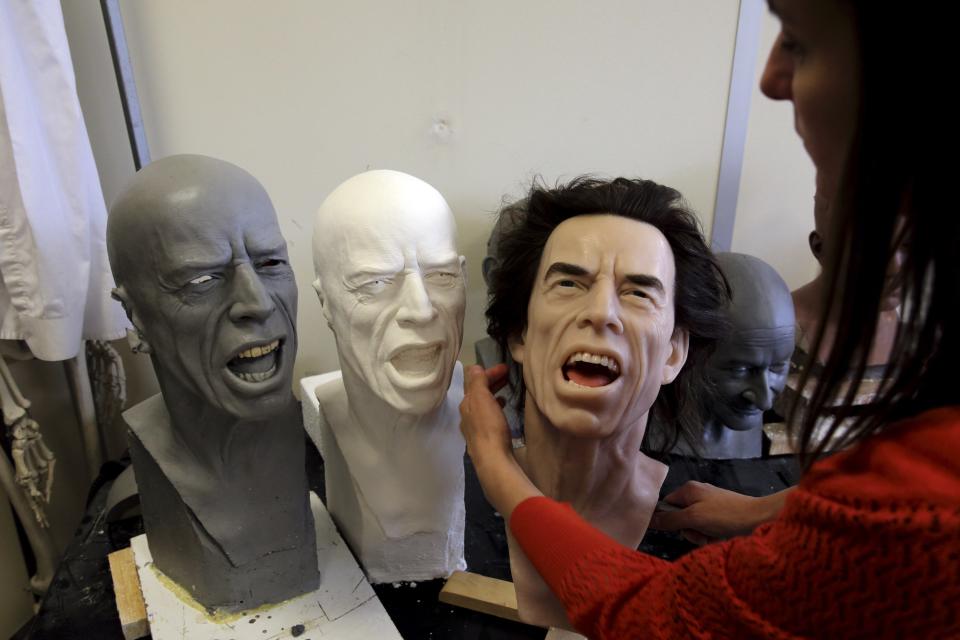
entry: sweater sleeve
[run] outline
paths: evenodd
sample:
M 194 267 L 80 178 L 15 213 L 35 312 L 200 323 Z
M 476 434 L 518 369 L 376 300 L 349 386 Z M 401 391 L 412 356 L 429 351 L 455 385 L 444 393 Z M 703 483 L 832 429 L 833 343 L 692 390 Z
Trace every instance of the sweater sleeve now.
M 671 563 L 623 546 L 588 524 L 569 506 L 546 498 L 538 497 L 526 500 L 515 509 L 510 521 L 511 530 L 538 571 L 563 604 L 574 627 L 593 640 L 636 637 L 654 638 L 699 637 L 785 637 L 734 596 L 724 576 L 731 543 L 714 543 Z
M 518 505 L 510 519 L 511 529 L 528 557 L 563 604 L 574 627 L 593 640 L 620 638 L 790 638 L 813 637 L 872 638 L 915 637 L 960 638 L 960 582 L 955 579 L 960 549 L 960 504 L 954 491 L 948 498 L 944 488 L 913 484 L 913 496 L 887 499 L 889 479 L 846 473 L 851 478 L 838 489 L 829 465 L 860 466 L 860 454 L 849 462 L 840 454 L 826 461 L 791 493 L 778 518 L 757 528 L 753 534 L 703 546 L 670 563 L 622 546 L 586 523 L 570 507 L 546 498 L 531 498 Z M 915 465 L 906 451 L 885 459 L 885 465 Z

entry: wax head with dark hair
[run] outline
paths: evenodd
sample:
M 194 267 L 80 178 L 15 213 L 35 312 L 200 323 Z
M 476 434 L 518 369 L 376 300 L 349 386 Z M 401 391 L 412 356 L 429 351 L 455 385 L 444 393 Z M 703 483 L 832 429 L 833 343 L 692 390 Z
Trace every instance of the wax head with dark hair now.
M 822 262 L 830 285 L 825 293 L 823 321 L 812 352 L 820 353 L 827 318 L 838 330 L 817 380 L 798 437 L 808 465 L 828 446 L 840 446 L 863 440 L 890 422 L 937 407 L 960 403 L 960 391 L 954 380 L 960 349 L 958 342 L 960 278 L 960 219 L 953 211 L 953 163 L 941 159 L 945 141 L 955 139 L 956 119 L 948 100 L 926 98 L 952 71 L 953 55 L 949 53 L 951 21 L 905 3 L 774 0 L 769 5 L 782 22 L 782 30 L 768 60 L 761 86 L 769 98 L 793 101 L 797 129 L 817 168 L 818 191 L 830 201 L 826 222 L 833 241 Z M 887 296 L 889 267 L 894 260 L 902 260 L 898 276 L 902 303 L 898 331 L 883 383 L 872 403 L 856 407 L 855 398 L 876 333 L 878 315 Z M 818 432 L 818 420 L 826 414 L 835 418 L 826 433 Z M 800 386 L 814 383 L 806 375 Z
M 667 430 L 651 440 L 649 430 L 643 447 L 652 453 L 668 452 L 681 438 L 693 447 L 699 446 L 702 431 L 701 394 L 705 391 L 704 363 L 727 328 L 724 312 L 729 296 L 725 280 L 704 240 L 697 220 L 676 190 L 647 180 L 619 178 L 612 181 L 581 177 L 565 185 L 549 188 L 535 183 L 529 192 L 525 215 L 499 238 L 500 263 L 489 275 L 488 334 L 495 339 L 504 354 L 509 353 L 511 341 L 520 338 L 528 324 L 528 308 L 544 249 L 553 231 L 563 222 L 574 217 L 598 214 L 610 214 L 649 224 L 662 234 L 672 251 L 675 267 L 674 326 L 689 333 L 689 347 L 685 366 L 670 385 L 663 386 L 651 410 L 651 423 Z M 522 403 L 525 392 L 522 375 L 510 376 L 519 382 L 514 390 Z

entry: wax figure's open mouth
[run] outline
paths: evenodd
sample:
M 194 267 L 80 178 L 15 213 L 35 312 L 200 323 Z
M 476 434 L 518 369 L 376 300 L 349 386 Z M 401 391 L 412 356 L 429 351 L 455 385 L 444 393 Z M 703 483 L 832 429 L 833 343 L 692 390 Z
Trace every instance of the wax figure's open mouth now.
M 412 346 L 401 349 L 390 357 L 390 363 L 398 373 L 407 376 L 423 376 L 436 372 L 443 346 L 440 342 L 427 345 Z
M 282 342 L 278 339 L 271 342 L 250 347 L 240 352 L 227 363 L 227 369 L 236 377 L 246 382 L 261 382 L 270 378 L 277 372 L 281 351 Z
M 614 357 L 586 352 L 576 352 L 570 356 L 562 367 L 563 378 L 567 381 L 583 387 L 597 388 L 606 386 L 614 382 L 620 375 L 620 366 Z

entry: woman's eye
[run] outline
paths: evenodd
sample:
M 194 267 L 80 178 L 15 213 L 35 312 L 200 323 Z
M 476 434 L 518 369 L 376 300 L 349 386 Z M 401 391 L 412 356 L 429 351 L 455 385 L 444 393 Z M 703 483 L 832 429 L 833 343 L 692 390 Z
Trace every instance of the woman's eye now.
M 213 276 L 206 274 L 204 274 L 193 279 L 188 282 L 192 285 L 197 285 L 204 284 L 213 280 Z
M 569 279 L 566 279 L 558 281 L 557 285 L 561 287 L 577 287 L 577 282 Z
M 639 289 L 633 289 L 628 291 L 629 295 L 640 298 L 645 299 L 649 299 L 650 296 L 643 290 Z

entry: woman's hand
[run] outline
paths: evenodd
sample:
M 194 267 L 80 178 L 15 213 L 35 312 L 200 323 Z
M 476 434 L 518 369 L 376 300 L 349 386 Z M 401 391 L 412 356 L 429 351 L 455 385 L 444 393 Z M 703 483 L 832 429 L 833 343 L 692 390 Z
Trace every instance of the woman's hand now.
M 768 496 L 757 498 L 748 496 L 700 482 L 690 481 L 665 497 L 664 501 L 681 508 L 677 510 L 655 512 L 650 522 L 650 528 L 666 531 L 678 531 L 689 541 L 700 545 L 717 540 L 750 533 L 756 526 L 774 519 L 782 508 L 789 489 Z
M 504 363 L 487 370 L 475 365 L 465 371 L 464 398 L 460 406 L 461 430 L 466 441 L 467 449 L 488 501 L 507 519 L 518 504 L 528 497 L 542 495 L 525 475 L 514 457 L 508 425 L 501 406 L 493 394 L 506 383 L 508 369 Z

